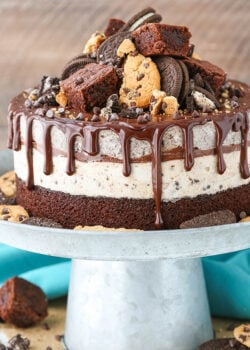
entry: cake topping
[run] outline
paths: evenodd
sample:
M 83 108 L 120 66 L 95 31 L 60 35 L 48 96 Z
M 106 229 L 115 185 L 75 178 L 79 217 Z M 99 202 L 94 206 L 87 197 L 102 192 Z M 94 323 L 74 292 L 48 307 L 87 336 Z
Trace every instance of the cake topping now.
M 10 171 L 0 176 L 0 190 L 6 198 L 11 198 L 15 197 L 16 193 L 16 186 L 15 177 L 15 173 L 14 171 Z
M 94 54 L 95 57 L 97 52 L 97 51 L 102 42 L 106 40 L 106 36 L 102 33 L 98 31 L 94 33 L 93 33 L 90 38 L 85 45 L 83 52 L 85 54 Z
M 11 222 L 20 223 L 28 219 L 29 217 L 28 213 L 27 212 L 22 206 L 16 205 L 0 205 L 0 220 L 10 221 Z

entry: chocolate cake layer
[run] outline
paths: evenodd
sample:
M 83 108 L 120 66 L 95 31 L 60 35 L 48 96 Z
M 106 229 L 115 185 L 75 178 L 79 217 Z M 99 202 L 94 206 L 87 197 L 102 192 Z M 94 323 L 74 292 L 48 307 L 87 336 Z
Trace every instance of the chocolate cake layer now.
M 66 194 L 66 193 L 47 190 L 41 187 L 35 186 L 34 190 L 29 190 L 23 181 L 17 178 L 17 200 L 19 204 L 24 206 L 33 216 L 46 217 L 55 220 L 67 228 L 72 228 L 78 225 L 99 225 L 117 228 L 121 227 L 128 228 L 133 228 L 146 230 L 155 229 L 155 203 L 153 199 L 147 199 L 143 200 L 139 199 L 92 197 Z M 162 228 L 173 229 L 179 228 L 181 223 L 194 217 L 214 211 L 228 209 L 234 212 L 238 218 L 241 211 L 245 211 L 249 216 L 250 212 L 250 184 L 218 193 L 214 195 L 201 195 L 192 199 L 184 198 L 176 202 L 162 202 L 161 208 L 163 223 Z

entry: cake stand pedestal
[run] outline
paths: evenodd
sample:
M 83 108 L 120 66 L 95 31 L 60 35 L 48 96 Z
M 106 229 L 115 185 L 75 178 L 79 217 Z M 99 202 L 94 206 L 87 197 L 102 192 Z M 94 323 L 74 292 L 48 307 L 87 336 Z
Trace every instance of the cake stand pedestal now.
M 194 350 L 201 343 L 213 337 L 210 315 L 200 257 L 245 249 L 250 247 L 250 223 L 227 225 L 196 229 L 140 232 L 77 231 L 61 229 L 44 228 L 0 221 L 0 241 L 18 248 L 44 254 L 73 259 L 67 309 L 66 326 L 64 340 L 65 349 L 73 350 Z M 12 168 L 10 152 L 0 152 L 0 173 Z

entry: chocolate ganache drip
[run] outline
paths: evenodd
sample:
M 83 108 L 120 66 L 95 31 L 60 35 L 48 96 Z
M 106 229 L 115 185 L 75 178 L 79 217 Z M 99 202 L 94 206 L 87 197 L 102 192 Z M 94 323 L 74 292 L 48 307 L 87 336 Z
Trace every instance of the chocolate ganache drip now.
M 139 140 L 144 140 L 150 143 L 152 151 L 151 157 L 152 161 L 152 182 L 155 204 L 155 228 L 161 228 L 163 223 L 161 213 L 162 179 L 161 169 L 162 145 L 162 139 L 165 132 L 172 127 L 177 126 L 182 129 L 183 139 L 183 143 L 184 165 L 187 172 L 193 167 L 194 161 L 193 130 L 195 126 L 201 125 L 213 121 L 216 131 L 216 149 L 218 160 L 218 173 L 222 174 L 225 170 L 226 166 L 223 155 L 223 143 L 230 132 L 241 131 L 241 150 L 239 164 L 242 178 L 247 178 L 250 176 L 248 163 L 248 145 L 249 119 L 248 115 L 249 111 L 234 113 L 229 115 L 223 114 L 197 118 L 193 119 L 165 120 L 162 122 L 150 122 L 144 125 L 136 124 L 132 124 L 123 121 L 111 122 L 103 122 L 93 123 L 86 121 L 80 121 L 63 118 L 56 118 L 52 119 L 45 117 L 41 117 L 35 114 L 25 115 L 16 111 L 16 107 L 13 103 L 9 116 L 9 138 L 8 146 L 14 150 L 19 150 L 23 142 L 25 144 L 27 160 L 28 174 L 26 183 L 29 189 L 34 187 L 33 158 L 32 154 L 33 146 L 32 129 L 34 120 L 38 120 L 42 125 L 44 145 L 44 173 L 48 175 L 52 173 L 53 169 L 51 134 L 52 127 L 58 128 L 64 133 L 67 141 L 67 163 L 64 169 L 68 175 L 72 175 L 75 171 L 75 137 L 80 137 L 82 141 L 83 149 L 90 157 L 95 156 L 99 153 L 99 132 L 102 130 L 110 130 L 118 134 L 121 145 L 123 161 L 123 176 L 129 176 L 131 172 L 130 147 L 130 141 L 133 136 Z M 20 120 L 23 115 L 26 121 L 26 140 L 21 140 Z

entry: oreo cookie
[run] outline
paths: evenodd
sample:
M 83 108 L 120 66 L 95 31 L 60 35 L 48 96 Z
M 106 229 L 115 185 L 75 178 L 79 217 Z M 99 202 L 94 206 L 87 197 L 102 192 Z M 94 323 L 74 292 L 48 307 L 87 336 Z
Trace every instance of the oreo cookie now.
M 200 87 L 201 86 L 195 86 L 195 90 L 203 94 L 210 100 L 213 102 L 214 102 L 215 105 L 218 109 L 221 106 L 219 102 L 213 93 L 210 92 L 205 89 Z
M 182 60 L 177 60 L 177 61 L 181 68 L 182 72 L 182 77 L 183 79 L 181 89 L 178 100 L 179 104 L 182 105 L 182 103 L 186 100 L 184 99 L 188 96 L 189 90 L 189 73 L 187 68 L 185 64 Z
M 74 73 L 79 70 L 85 67 L 87 64 L 94 63 L 97 61 L 89 56 L 90 55 L 82 54 L 84 55 L 80 55 L 72 59 L 64 68 L 61 76 L 61 80 L 65 80 L 66 79 Z
M 223 210 L 211 212 L 207 214 L 197 216 L 191 219 L 180 224 L 180 228 L 183 229 L 204 227 L 211 226 L 229 224 L 236 223 L 236 218 L 235 214 L 231 211 L 227 209 L 226 209 L 224 210 Z
M 231 338 L 221 338 L 219 339 L 214 339 L 206 342 L 199 346 L 196 350 L 245 350 L 250 349 L 236 340 L 237 339 Z
M 22 223 L 36 226 L 45 227 L 58 228 L 62 228 L 64 227 L 60 224 L 50 219 L 46 218 L 35 217 L 31 217 Z
M 119 67 L 121 64 L 121 58 L 117 56 L 117 50 L 120 45 L 123 41 L 125 39 L 131 39 L 131 33 L 126 31 L 127 32 L 123 31 L 115 34 L 106 39 L 100 46 L 98 49 L 97 54 L 97 62 L 99 63 L 106 64 L 110 64 L 114 66 Z
M 162 17 L 158 14 L 156 14 L 156 12 L 153 8 L 149 7 L 148 7 L 134 15 L 120 30 L 121 31 L 133 31 L 140 27 L 141 26 L 148 23 L 157 23 L 161 21 L 162 19 Z
M 166 56 L 160 56 L 153 59 L 157 66 L 161 77 L 161 90 L 165 91 L 168 97 L 169 96 L 173 96 L 177 98 L 178 99 L 182 87 L 183 77 L 182 68 L 174 58 Z

